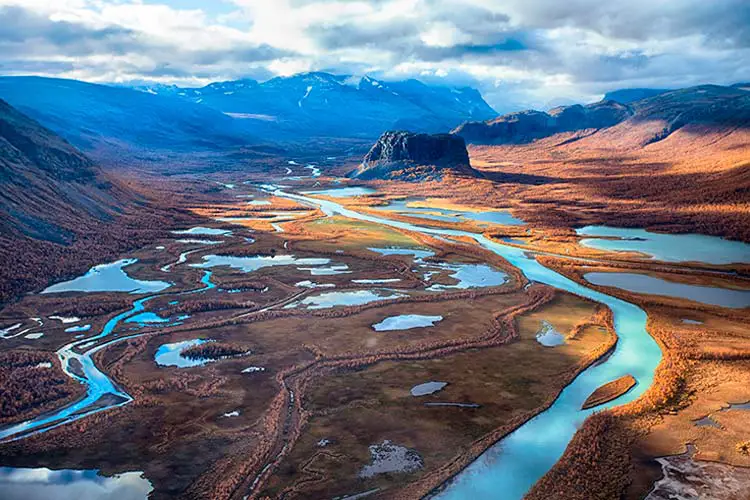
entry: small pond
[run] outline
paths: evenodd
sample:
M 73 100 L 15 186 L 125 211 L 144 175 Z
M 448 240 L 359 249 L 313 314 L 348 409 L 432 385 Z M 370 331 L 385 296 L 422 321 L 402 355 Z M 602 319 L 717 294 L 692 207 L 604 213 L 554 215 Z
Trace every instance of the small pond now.
M 336 275 L 343 274 L 348 274 L 352 273 L 347 264 L 341 264 L 339 265 L 333 265 L 325 267 L 298 267 L 297 270 L 306 271 L 310 272 L 311 275 L 316 276 Z
M 67 333 L 74 333 L 88 331 L 91 327 L 90 323 L 85 325 L 82 325 L 69 327 L 64 330 Z
M 452 209 L 446 209 L 434 207 L 415 207 L 410 205 L 415 203 L 416 200 L 392 200 L 389 205 L 381 207 L 374 207 L 380 210 L 396 212 L 401 215 L 439 221 L 458 223 L 466 222 L 466 219 L 478 222 L 506 225 L 525 225 L 524 221 L 514 217 L 507 211 L 492 210 L 482 211 L 475 211 Z
M 304 194 L 326 196 L 337 198 L 345 198 L 372 194 L 376 193 L 376 190 L 368 187 L 360 186 L 354 187 L 343 187 L 327 189 L 325 190 L 309 191 L 301 192 Z
M 412 387 L 410 391 L 411 395 L 417 397 L 432 394 L 442 390 L 446 386 L 448 385 L 447 382 L 441 382 L 432 381 L 424 383 Z
M 189 266 L 201 268 L 210 268 L 220 266 L 226 266 L 246 272 L 251 272 L 266 267 L 296 265 L 319 266 L 330 264 L 330 259 L 326 258 L 298 258 L 292 255 L 256 256 L 243 257 L 235 256 L 205 255 L 202 263 L 192 264 Z
M 451 285 L 439 284 L 434 284 L 426 289 L 430 290 L 463 289 L 482 287 L 500 286 L 506 282 L 508 278 L 507 274 L 492 267 L 486 264 L 457 264 L 444 263 L 433 266 L 437 268 L 449 271 L 452 278 L 459 282 Z
M 160 316 L 153 312 L 143 312 L 130 317 L 125 320 L 126 323 L 137 323 L 143 325 L 143 324 L 166 323 L 170 321 L 168 318 L 164 318 Z
M 308 296 L 301 300 L 287 305 L 284 308 L 288 309 L 301 306 L 311 309 L 321 309 L 339 306 L 352 306 L 361 305 L 373 302 L 394 299 L 407 296 L 405 294 L 384 290 L 360 290 L 356 291 L 344 291 L 326 292 L 311 296 Z
M 410 255 L 415 257 L 415 262 L 421 262 L 425 258 L 430 257 L 435 255 L 433 251 L 420 249 L 396 247 L 381 248 L 371 247 L 367 249 L 385 256 L 392 255 Z
M 204 227 L 199 226 L 184 230 L 178 230 L 172 231 L 173 234 L 186 235 L 219 235 L 223 236 L 232 234 L 230 230 L 225 230 L 221 229 Z
M 536 341 L 546 347 L 553 347 L 565 344 L 565 336 L 556 330 L 552 324 L 546 321 L 542 321 L 542 325 L 540 329 L 536 334 Z
M 372 325 L 372 328 L 376 331 L 384 331 L 405 330 L 415 328 L 431 327 L 437 322 L 441 321 L 444 317 L 440 316 L 435 316 L 412 314 L 400 315 L 386 318 L 380 322 Z
M 379 474 L 394 473 L 411 473 L 424 467 L 424 462 L 422 457 L 414 450 L 392 443 L 388 439 L 379 444 L 371 445 L 369 449 L 371 457 L 371 463 L 363 467 L 359 474 L 359 478 L 370 478 Z
M 181 368 L 200 366 L 216 360 L 206 358 L 202 359 L 195 359 L 182 356 L 181 353 L 188 348 L 210 342 L 212 340 L 198 339 L 160 345 L 155 354 L 155 362 L 161 366 L 175 366 Z
M 188 244 L 196 244 L 209 245 L 220 244 L 224 242 L 222 241 L 211 240 L 195 239 L 179 239 L 175 241 L 179 242 L 177 243 Z
M 355 279 L 351 280 L 352 283 L 359 284 L 384 284 L 400 282 L 402 280 L 399 278 L 386 278 L 384 279 Z

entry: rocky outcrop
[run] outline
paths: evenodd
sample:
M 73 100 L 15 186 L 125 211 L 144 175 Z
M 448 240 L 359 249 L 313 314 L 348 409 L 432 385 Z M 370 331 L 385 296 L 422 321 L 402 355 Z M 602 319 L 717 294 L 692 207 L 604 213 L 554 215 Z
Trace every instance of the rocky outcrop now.
M 430 178 L 439 178 L 446 174 L 476 176 L 477 172 L 471 168 L 465 142 L 461 136 L 446 134 L 420 134 L 402 131 L 390 131 L 384 133 L 366 155 L 359 169 L 351 173 L 351 177 L 366 179 L 422 180 Z
M 632 116 L 633 112 L 629 106 L 612 101 L 603 101 L 588 105 L 577 105 L 557 107 L 546 113 L 533 110 L 511 113 L 486 122 L 467 122 L 455 129 L 452 133 L 463 137 L 467 142 L 481 144 L 505 144 L 524 143 L 563 132 L 603 128 L 615 125 Z

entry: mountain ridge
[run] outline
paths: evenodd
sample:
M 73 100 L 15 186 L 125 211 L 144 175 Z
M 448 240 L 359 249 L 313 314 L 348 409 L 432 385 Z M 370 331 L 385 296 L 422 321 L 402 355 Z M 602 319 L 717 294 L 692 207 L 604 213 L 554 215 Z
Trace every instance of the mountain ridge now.
M 158 96 L 126 88 L 108 86 L 72 80 L 37 77 L 0 77 L 0 97 L 19 110 L 90 154 L 99 155 L 101 151 L 109 152 L 111 157 L 128 156 L 161 155 L 165 152 L 208 151 L 237 148 L 258 143 L 253 130 L 241 127 L 236 120 L 212 109 L 188 103 L 173 97 Z
M 621 142 L 627 139 L 635 146 L 642 147 L 665 138 L 680 128 L 691 125 L 722 127 L 750 127 L 750 92 L 734 86 L 702 85 L 661 92 L 625 105 L 614 101 L 602 101 L 587 105 L 564 106 L 545 112 L 528 110 L 507 114 L 486 122 L 466 122 L 451 132 L 463 137 L 467 142 L 475 144 L 522 144 L 568 132 L 581 134 L 587 130 L 594 133 L 627 125 L 627 134 L 624 129 L 617 140 Z M 565 140 L 578 140 L 580 135 Z
M 396 81 L 379 80 L 368 76 L 360 78 L 323 72 L 310 72 L 284 77 L 276 77 L 263 82 L 247 79 L 212 83 L 200 88 L 162 88 L 162 92 L 180 97 L 191 102 L 208 106 L 230 115 L 274 122 L 283 130 L 314 127 L 323 135 L 341 136 L 378 137 L 384 130 L 406 128 L 419 132 L 440 132 L 449 130 L 469 119 L 487 119 L 497 115 L 477 90 L 470 87 L 453 87 L 428 85 L 415 79 Z M 156 87 L 135 87 L 147 92 L 160 92 Z

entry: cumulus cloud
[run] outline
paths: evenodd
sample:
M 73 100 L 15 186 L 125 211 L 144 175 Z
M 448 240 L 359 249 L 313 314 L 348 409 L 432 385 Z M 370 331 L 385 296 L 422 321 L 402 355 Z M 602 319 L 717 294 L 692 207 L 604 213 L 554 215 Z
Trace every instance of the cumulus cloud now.
M 245 77 L 263 78 L 315 70 L 393 78 L 418 78 L 427 82 L 477 86 L 500 112 L 526 107 L 540 108 L 562 101 L 590 101 L 611 89 L 637 86 L 676 87 L 708 82 L 727 83 L 750 80 L 750 3 L 746 0 L 673 0 L 665 3 L 652 0 L 345 0 L 235 0 L 188 2 L 193 8 L 180 8 L 181 2 L 169 0 L 0 0 L 0 72 L 7 74 L 37 74 L 103 81 L 153 80 L 195 85 L 217 80 Z

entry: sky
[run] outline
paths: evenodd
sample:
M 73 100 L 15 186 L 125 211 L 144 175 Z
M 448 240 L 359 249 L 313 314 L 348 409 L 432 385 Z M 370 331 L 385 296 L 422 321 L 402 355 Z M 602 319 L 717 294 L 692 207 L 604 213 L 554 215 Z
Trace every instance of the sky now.
M 559 104 L 596 101 L 608 90 L 638 87 L 676 88 L 704 83 L 727 84 L 750 80 L 750 0 L 0 0 L 0 75 L 36 74 L 96 82 L 123 83 L 147 81 L 192 86 L 241 78 L 265 79 L 309 71 L 324 71 L 392 80 L 414 78 L 433 84 L 475 86 L 499 112 L 528 108 L 544 109 Z

